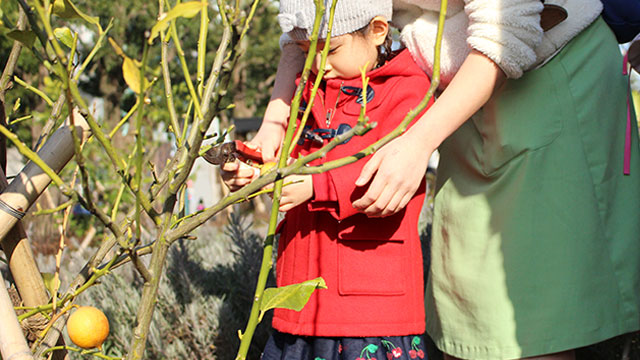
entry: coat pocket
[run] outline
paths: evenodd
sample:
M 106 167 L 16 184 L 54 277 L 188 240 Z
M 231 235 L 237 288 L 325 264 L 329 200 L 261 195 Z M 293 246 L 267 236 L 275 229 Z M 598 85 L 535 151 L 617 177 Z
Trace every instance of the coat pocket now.
M 340 295 L 404 295 L 406 290 L 406 282 L 404 274 L 408 274 L 408 256 L 404 254 L 405 248 L 405 241 L 370 241 L 338 240 L 338 290 Z
M 363 215 L 361 221 L 357 221 L 361 214 L 353 216 L 341 222 L 338 241 L 338 290 L 341 295 L 383 295 L 392 296 L 405 294 L 407 283 L 405 278 L 408 273 L 409 252 L 408 245 L 405 241 L 409 235 L 407 231 L 408 226 L 402 221 L 403 214 L 399 213 L 391 217 L 371 219 Z

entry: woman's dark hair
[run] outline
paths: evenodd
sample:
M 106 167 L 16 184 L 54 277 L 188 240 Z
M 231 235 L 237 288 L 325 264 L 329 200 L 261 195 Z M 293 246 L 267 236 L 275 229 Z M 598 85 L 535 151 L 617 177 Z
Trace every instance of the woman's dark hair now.
M 393 40 L 391 36 L 391 32 L 389 31 L 386 36 L 385 40 L 377 49 L 378 54 L 377 59 L 377 67 L 384 65 L 388 61 L 392 59 L 397 53 L 397 52 L 392 51 Z M 371 22 L 365 26 L 359 29 L 354 32 L 362 36 L 366 36 L 368 32 Z

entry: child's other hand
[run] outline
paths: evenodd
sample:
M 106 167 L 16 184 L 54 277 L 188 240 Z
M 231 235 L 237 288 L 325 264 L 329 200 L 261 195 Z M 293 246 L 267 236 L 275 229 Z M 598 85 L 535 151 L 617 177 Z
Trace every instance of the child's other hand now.
M 279 211 L 286 212 L 312 198 L 313 194 L 313 188 L 312 175 L 292 175 L 285 178 L 281 197 Z
M 221 165 L 220 170 L 221 176 L 226 186 L 232 191 L 236 191 L 250 183 L 259 176 L 259 170 L 244 163 L 237 160 L 233 162 L 228 162 Z

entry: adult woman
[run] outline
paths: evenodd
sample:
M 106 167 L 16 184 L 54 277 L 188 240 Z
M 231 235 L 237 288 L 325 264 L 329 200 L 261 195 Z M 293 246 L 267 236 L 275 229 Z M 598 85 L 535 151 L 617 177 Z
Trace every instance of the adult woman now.
M 640 155 L 635 124 L 630 131 L 632 137 L 630 175 L 623 175 L 626 114 L 626 82 L 620 71 L 621 61 L 613 35 L 600 18 L 601 5 L 598 0 L 559 0 L 554 2 L 567 10 L 568 18 L 544 33 L 539 24 L 542 2 L 535 0 L 451 0 L 448 8 L 450 31 L 445 30 L 443 79 L 444 89 L 434 104 L 411 129 L 372 156 L 356 184 L 368 187 L 364 196 L 352 205 L 370 216 L 386 216 L 402 209 L 421 181 L 431 153 L 438 147 L 440 152 L 432 243 L 432 262 L 426 296 L 427 329 L 439 348 L 450 356 L 472 359 L 509 359 L 536 356 L 540 358 L 573 359 L 573 349 L 640 328 L 640 248 L 638 215 L 640 211 Z M 434 37 L 439 0 L 406 0 L 394 2 L 394 22 L 403 28 L 403 39 L 427 73 L 430 69 L 429 49 Z M 282 137 L 273 136 L 287 104 L 278 101 L 279 92 L 292 92 L 277 85 L 264 125 L 254 142 L 272 155 Z M 282 62 L 294 61 L 285 46 Z

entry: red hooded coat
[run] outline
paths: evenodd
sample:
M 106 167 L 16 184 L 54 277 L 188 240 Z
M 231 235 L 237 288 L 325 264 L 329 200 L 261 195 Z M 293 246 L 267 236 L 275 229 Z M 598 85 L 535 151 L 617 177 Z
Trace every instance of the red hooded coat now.
M 317 289 L 301 312 L 282 309 L 275 309 L 273 327 L 279 331 L 298 335 L 334 337 L 394 336 L 422 334 L 425 330 L 422 252 L 418 233 L 418 220 L 424 199 L 424 183 L 405 209 L 395 215 L 383 218 L 370 218 L 352 208 L 352 202 L 360 197 L 366 188 L 357 188 L 354 183 L 369 157 L 348 165 L 313 176 L 314 197 L 309 201 L 289 211 L 280 226 L 277 267 L 277 285 L 284 286 L 323 276 L 329 289 Z M 367 117 L 378 125 L 363 136 L 356 136 L 331 151 L 323 158 L 310 164 L 317 165 L 353 154 L 386 135 L 398 126 L 409 110 L 417 106 L 428 90 L 430 83 L 428 78 L 412 59 L 408 51 L 404 50 L 383 66 L 369 72 Z M 314 129 L 323 128 L 338 129 L 341 124 L 355 126 L 361 108 L 357 90 L 363 86 L 360 78 L 351 80 L 331 79 L 317 92 L 308 124 Z M 321 147 L 321 143 L 307 140 L 295 149 L 294 155 L 302 156 Z M 308 103 L 312 85 L 310 80 L 304 93 L 304 101 Z

